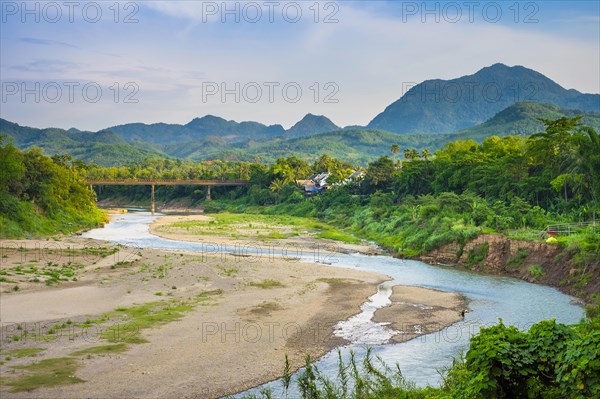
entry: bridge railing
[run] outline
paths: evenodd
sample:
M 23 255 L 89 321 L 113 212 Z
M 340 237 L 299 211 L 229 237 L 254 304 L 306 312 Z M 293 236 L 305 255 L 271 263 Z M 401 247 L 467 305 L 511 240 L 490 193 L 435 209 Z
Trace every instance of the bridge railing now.
M 545 230 L 548 234 L 553 235 L 567 234 L 568 235 L 578 232 L 579 230 L 587 228 L 591 226 L 595 232 L 595 230 L 597 225 L 595 221 L 593 222 L 588 222 L 570 223 L 560 224 L 548 225 Z

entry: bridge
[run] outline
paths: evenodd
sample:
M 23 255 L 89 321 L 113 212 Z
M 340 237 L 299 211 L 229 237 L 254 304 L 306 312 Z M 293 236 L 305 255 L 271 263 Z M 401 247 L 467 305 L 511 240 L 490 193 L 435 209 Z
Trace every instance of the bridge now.
M 109 185 L 140 185 L 151 186 L 151 211 L 155 213 L 155 186 L 159 186 L 163 185 L 167 186 L 184 185 L 188 185 L 207 186 L 208 188 L 206 199 L 211 200 L 211 186 L 244 186 L 249 184 L 249 181 L 245 180 L 206 180 L 184 179 L 85 179 L 91 190 L 94 185 L 100 186 Z

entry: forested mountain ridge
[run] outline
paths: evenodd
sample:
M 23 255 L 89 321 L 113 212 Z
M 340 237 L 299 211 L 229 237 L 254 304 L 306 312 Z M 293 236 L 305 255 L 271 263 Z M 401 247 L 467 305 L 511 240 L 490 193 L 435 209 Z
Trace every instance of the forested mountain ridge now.
M 161 123 L 150 124 L 134 123 L 115 126 L 94 133 L 73 129 L 67 130 L 53 128 L 41 129 L 24 127 L 0 118 L 0 134 L 11 135 L 17 148 L 40 147 L 49 155 L 67 153 L 78 159 L 106 166 L 135 162 L 154 156 L 201 160 L 217 159 L 251 161 L 258 158 L 271 163 L 281 156 L 295 155 L 311 161 L 326 153 L 346 161 L 365 164 L 388 152 L 392 145 L 397 144 L 403 151 L 407 149 L 435 151 L 448 142 L 461 138 L 471 138 L 479 142 L 492 135 L 530 135 L 542 131 L 543 125 L 538 118 L 553 119 L 583 115 L 582 123 L 600 131 L 600 94 L 583 94 L 575 90 L 567 90 L 538 72 L 519 66 L 509 67 L 502 64 L 495 64 L 472 75 L 450 80 L 430 80 L 415 86 L 399 100 L 389 106 L 366 127 L 355 126 L 342 129 L 325 116 L 308 114 L 288 130 L 277 124 L 268 126 L 254 121 L 237 122 L 210 115 L 196 118 L 184 125 Z M 459 101 L 453 101 L 451 90 L 458 90 Z M 493 94 L 502 94 L 494 101 L 488 101 Z
M 116 133 L 129 142 L 144 141 L 156 144 L 171 144 L 201 140 L 210 137 L 216 137 L 223 138 L 230 142 L 236 142 L 248 139 L 262 139 L 284 135 L 286 130 L 280 125 L 267 126 L 257 122 L 249 121 L 243 122 L 229 121 L 213 115 L 206 116 L 194 119 L 185 125 L 160 123 L 152 124 L 137 123 L 114 126 L 107 129 Z
M 139 124 L 137 132 L 128 136 L 129 142 L 111 130 L 103 130 L 96 133 L 79 131 L 75 129 L 65 130 L 53 128 L 39 129 L 25 127 L 0 119 L 0 134 L 6 134 L 14 138 L 14 145 L 23 149 L 33 146 L 41 147 L 49 155 L 67 153 L 78 159 L 107 166 L 139 161 L 145 158 L 157 156 L 197 160 L 221 159 L 225 160 L 252 161 L 259 159 L 273 163 L 277 158 L 295 155 L 308 160 L 316 160 L 323 152 L 345 161 L 364 165 L 382 155 L 389 153 L 391 146 L 397 144 L 403 151 L 408 148 L 420 151 L 426 149 L 432 153 L 449 142 L 458 139 L 471 138 L 479 142 L 492 135 L 502 136 L 515 135 L 527 136 L 542 131 L 545 125 L 539 119 L 554 119 L 565 117 L 583 116 L 581 123 L 600 131 L 600 113 L 565 109 L 552 104 L 541 104 L 530 102 L 519 102 L 501 111 L 482 124 L 450 134 L 411 134 L 401 135 L 383 130 L 359 128 L 331 129 L 325 117 L 309 118 L 308 126 L 315 121 L 323 122 L 322 128 L 327 132 L 295 137 L 278 135 L 265 139 L 249 139 L 231 142 L 231 138 L 211 135 L 192 141 L 157 138 L 161 143 L 149 141 L 144 130 L 148 125 Z M 222 125 L 223 119 L 217 118 L 214 125 Z M 166 129 L 172 129 L 172 125 L 160 124 Z
M 600 94 L 584 94 L 572 89 L 568 90 L 537 71 L 520 66 L 511 67 L 498 63 L 480 70 L 474 74 L 450 80 L 433 79 L 425 81 L 414 86 L 377 116 L 368 124 L 369 128 L 388 130 L 397 133 L 449 133 L 474 126 L 483 122 L 502 110 L 518 102 L 525 101 L 554 104 L 566 108 L 600 112 Z
M 153 144 L 170 145 L 186 142 L 196 142 L 207 140 L 221 139 L 228 143 L 238 143 L 250 140 L 262 140 L 277 137 L 295 138 L 308 136 L 341 129 L 325 116 L 318 116 L 309 113 L 287 131 L 281 125 L 277 124 L 268 126 L 258 122 L 252 121 L 238 122 L 211 115 L 195 118 L 185 125 L 160 123 L 150 124 L 136 123 L 114 126 L 106 129 L 116 133 L 125 140 L 130 143 L 145 141 Z
M 0 135 L 4 134 L 12 138 L 14 145 L 20 149 L 24 149 L 34 146 L 42 148 L 47 155 L 68 154 L 76 159 L 105 166 L 133 162 L 138 162 L 146 158 L 156 156 L 169 156 L 154 148 L 149 148 L 148 144 L 140 147 L 133 146 L 124 141 L 119 135 L 106 130 L 98 132 L 84 132 L 74 129 L 66 130 L 55 128 L 40 129 L 22 126 L 0 118 Z
M 314 115 L 309 113 L 287 131 L 285 137 L 290 138 L 306 137 L 312 135 L 340 130 L 340 127 L 336 125 L 327 117 L 320 115 Z
M 544 125 L 540 119 L 557 119 L 563 117 L 572 118 L 578 116 L 582 116 L 581 123 L 594 129 L 600 132 L 600 112 L 584 111 L 563 108 L 553 104 L 529 102 L 526 101 L 515 104 L 501 111 L 488 120 L 479 125 L 456 132 L 456 136 L 472 138 L 478 142 L 492 135 L 504 136 L 509 135 L 515 135 L 528 136 L 543 131 Z

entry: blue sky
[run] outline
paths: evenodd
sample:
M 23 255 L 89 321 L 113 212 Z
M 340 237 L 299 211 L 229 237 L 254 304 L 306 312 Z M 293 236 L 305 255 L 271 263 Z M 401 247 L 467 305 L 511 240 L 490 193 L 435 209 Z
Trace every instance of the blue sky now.
M 267 124 L 281 123 L 286 129 L 309 112 L 326 115 L 339 125 L 366 124 L 412 85 L 430 78 L 447 79 L 474 73 L 481 68 L 499 62 L 533 68 L 565 87 L 589 93 L 600 93 L 600 10 L 598 1 L 562 1 L 508 2 L 426 2 L 374 1 L 227 2 L 225 11 L 222 1 L 121 2 L 109 1 L 85 2 L 28 2 L 0 0 L 0 78 L 2 82 L 1 117 L 23 125 L 94 130 L 129 122 L 154 122 L 185 123 L 198 116 L 211 114 L 238 121 L 254 120 Z

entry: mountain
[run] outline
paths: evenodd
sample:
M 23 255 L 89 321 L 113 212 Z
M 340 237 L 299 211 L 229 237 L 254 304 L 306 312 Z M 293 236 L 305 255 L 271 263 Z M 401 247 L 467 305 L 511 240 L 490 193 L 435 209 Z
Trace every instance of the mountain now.
M 583 116 L 581 123 L 600 131 L 600 112 L 581 111 L 563 108 L 553 104 L 544 104 L 529 102 L 519 102 L 501 111 L 485 122 L 476 126 L 458 131 L 456 135 L 469 137 L 479 141 L 492 135 L 502 136 L 511 135 L 520 135 L 525 136 L 540 132 L 544 130 L 544 125 L 537 118 L 552 119 L 557 119 L 563 117 L 567 117 L 572 118 L 580 115 Z
M 227 121 L 221 118 L 210 115 L 200 118 L 196 118 L 187 124 L 185 127 L 198 133 L 203 137 L 212 136 L 227 137 L 234 140 L 257 139 L 269 138 L 284 135 L 285 131 L 281 125 L 273 125 L 269 126 L 256 122 L 249 121 L 243 122 Z
M 73 158 L 105 166 L 119 165 L 134 162 L 138 162 L 149 157 L 156 156 L 164 157 L 168 155 L 161 152 L 137 148 L 124 141 L 119 135 L 107 130 L 96 133 L 80 131 L 76 129 L 66 130 L 55 128 L 40 129 L 22 126 L 0 118 L 0 135 L 5 134 L 12 138 L 14 146 L 24 149 L 34 146 L 42 148 L 47 155 L 51 156 L 55 154 L 70 154 Z
M 185 139 L 188 137 L 193 137 L 194 133 L 193 131 L 187 131 L 184 126 L 177 124 L 155 123 L 156 124 L 133 123 L 115 126 L 106 129 L 117 134 L 127 142 L 130 143 L 141 141 L 149 142 L 157 144 L 162 144 L 178 140 L 178 138 Z
M 156 144 L 170 144 L 196 141 L 211 136 L 223 137 L 232 142 L 240 141 L 248 139 L 263 139 L 283 135 L 285 131 L 281 125 L 267 126 L 257 122 L 244 122 L 228 121 L 219 117 L 208 115 L 203 117 L 194 119 L 185 125 L 160 123 L 152 124 L 135 123 L 116 126 L 107 129 L 116 133 L 128 142 L 133 143 L 144 141 Z
M 520 101 L 528 101 L 540 103 L 550 103 L 566 108 L 600 112 L 600 94 L 583 94 L 573 89 L 567 90 L 542 74 L 522 66 L 509 67 L 503 64 L 495 64 L 480 70 L 474 74 L 450 80 L 427 80 L 413 87 L 398 100 L 391 104 L 368 124 L 369 129 L 382 129 L 402 134 L 409 133 L 449 133 L 474 126 L 482 123 L 504 109 Z
M 326 117 L 321 115 L 314 115 L 309 113 L 293 126 L 287 130 L 286 135 L 287 138 L 294 138 L 303 137 L 337 130 L 341 129 Z
M 104 165 L 116 165 L 134 162 L 153 156 L 185 158 L 195 160 L 219 159 L 230 160 L 253 160 L 258 157 L 265 161 L 274 161 L 277 157 L 295 154 L 306 159 L 314 159 L 325 153 L 353 162 L 367 162 L 381 155 L 389 155 L 391 144 L 397 144 L 404 148 L 428 149 L 431 153 L 453 139 L 470 138 L 480 141 L 491 135 L 527 135 L 541 131 L 544 125 L 536 118 L 552 119 L 583 115 L 583 123 L 600 131 L 600 94 L 583 94 L 575 90 L 567 90 L 538 72 L 519 66 L 509 67 L 502 64 L 496 64 L 482 69 L 473 75 L 451 80 L 429 80 L 415 86 L 371 122 L 368 128 L 353 125 L 342 129 L 325 116 L 308 114 L 287 131 L 279 124 L 269 126 L 253 121 L 238 122 L 211 115 L 195 118 L 185 125 L 161 123 L 150 124 L 134 123 L 115 126 L 95 133 L 71 129 L 37 129 L 23 126 L 0 119 L 0 133 L 12 136 L 17 147 L 24 148 L 35 145 L 43 148 L 47 154 L 68 153 L 79 159 Z M 520 101 L 523 96 L 534 98 L 529 101 Z
M 175 152 L 190 152 L 181 146 L 185 143 L 193 143 L 193 147 L 203 143 L 212 143 L 219 142 L 222 146 L 234 143 L 238 144 L 250 140 L 262 141 L 282 136 L 289 138 L 303 137 L 341 129 L 325 116 L 308 114 L 287 131 L 281 125 L 277 124 L 268 126 L 257 122 L 251 121 L 238 122 L 211 115 L 196 118 L 184 125 L 159 123 L 153 124 L 136 123 L 114 126 L 106 129 L 116 133 L 130 144 L 139 145 L 144 141 L 155 145 L 164 146 L 169 149 L 181 148 Z

